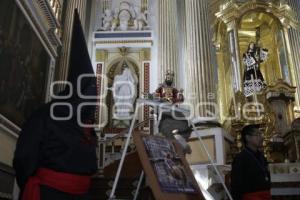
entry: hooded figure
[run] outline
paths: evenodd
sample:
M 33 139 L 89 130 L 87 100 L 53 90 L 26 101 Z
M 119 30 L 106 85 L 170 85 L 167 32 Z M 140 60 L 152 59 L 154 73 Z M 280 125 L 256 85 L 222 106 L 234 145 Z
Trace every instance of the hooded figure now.
M 70 59 L 70 63 L 68 80 L 73 87 L 73 91 L 69 98 L 65 98 L 72 90 L 68 87 L 58 95 L 60 97 L 51 101 L 33 113 L 23 126 L 17 144 L 13 163 L 16 173 L 16 179 L 21 191 L 20 195 L 20 199 L 25 200 L 53 200 L 86 199 L 90 185 L 91 175 L 95 173 L 97 169 L 96 146 L 97 142 L 97 138 L 93 128 L 87 128 L 81 124 L 93 124 L 97 91 L 96 88 L 96 81 L 87 49 L 82 28 L 80 22 L 78 13 L 75 11 Z M 90 76 L 81 79 L 78 86 L 77 80 L 82 74 Z

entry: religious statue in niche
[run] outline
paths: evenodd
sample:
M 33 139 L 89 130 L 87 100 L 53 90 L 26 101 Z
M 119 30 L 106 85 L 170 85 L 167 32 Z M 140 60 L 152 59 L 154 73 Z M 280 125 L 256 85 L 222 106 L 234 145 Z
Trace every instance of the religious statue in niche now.
M 138 79 L 136 76 L 127 65 L 125 62 L 122 66 L 123 70 L 121 75 L 116 75 L 114 79 L 113 86 L 113 94 L 114 102 L 113 117 L 114 119 L 123 120 L 127 120 L 132 118 L 132 114 L 134 110 L 134 103 L 136 99 L 137 95 L 137 89 Z
M 250 43 L 247 50 L 243 55 L 243 61 L 245 65 L 244 78 L 243 82 L 244 88 L 244 95 L 247 97 L 252 96 L 253 94 L 261 92 L 266 86 L 266 83 L 262 74 L 260 70 L 260 64 L 265 61 L 266 61 L 268 54 L 268 50 L 264 48 L 259 47 L 258 43 L 260 35 L 260 32 L 258 27 L 256 33 L 257 41 L 256 43 L 252 42 L 250 42 Z
M 162 84 L 156 89 L 155 94 L 155 98 L 157 98 L 162 101 L 173 103 L 177 103 L 185 101 L 184 100 L 183 91 L 181 88 L 179 91 L 173 86 L 174 76 L 174 72 L 168 70 L 165 76 L 165 80 L 163 84 Z
M 120 21 L 119 28 L 122 31 L 126 31 L 128 30 L 129 22 L 131 19 L 131 15 L 130 10 L 127 10 L 124 9 L 120 10 L 118 14 L 119 18 L 119 23 Z

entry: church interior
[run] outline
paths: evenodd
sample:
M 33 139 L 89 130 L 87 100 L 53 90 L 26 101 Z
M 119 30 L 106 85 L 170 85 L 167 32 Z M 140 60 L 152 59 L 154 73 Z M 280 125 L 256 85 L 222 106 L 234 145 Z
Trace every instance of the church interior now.
M 228 183 L 234 156 L 242 150 L 243 145 L 241 132 L 244 126 L 251 124 L 259 124 L 263 139 L 261 150 L 269 163 L 272 199 L 300 199 L 300 0 L 68 0 L 0 0 L 0 187 L 0 200 L 16 199 L 19 192 L 13 167 L 13 159 L 18 138 L 23 124 L 33 111 L 51 100 L 68 78 L 69 69 L 73 67 L 70 62 L 74 16 L 78 11 L 90 60 L 97 80 L 97 91 L 99 95 L 95 117 L 97 124 L 94 128 L 98 138 L 97 145 L 97 173 L 93 175 L 91 189 L 91 199 L 99 200 L 103 199 L 171 199 L 172 195 L 167 198 L 159 198 L 159 192 L 149 186 L 155 180 L 151 171 L 147 166 L 146 151 L 141 148 L 142 139 L 136 135 L 160 135 L 177 139 L 184 149 L 184 165 L 188 166 L 192 176 L 200 189 L 203 199 L 228 199 Z M 123 99 L 118 97 L 131 95 L 122 106 Z M 202 199 L 179 197 L 177 199 Z M 171 136 L 163 132 L 171 132 Z

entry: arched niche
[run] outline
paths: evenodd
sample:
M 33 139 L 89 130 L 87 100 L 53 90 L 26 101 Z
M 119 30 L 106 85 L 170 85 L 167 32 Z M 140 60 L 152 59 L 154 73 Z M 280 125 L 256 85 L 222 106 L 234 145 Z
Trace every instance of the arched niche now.
M 260 47 L 268 49 L 268 59 L 264 62 L 261 63 L 260 68 L 263 75 L 268 86 L 275 84 L 278 80 L 282 79 L 288 83 L 291 84 L 290 68 L 288 60 L 288 56 L 287 45 L 285 39 L 283 27 L 281 23 L 277 17 L 272 14 L 259 9 L 260 10 L 253 10 L 249 11 L 242 15 L 238 22 L 238 41 L 240 53 L 241 57 L 247 50 L 248 46 L 251 41 L 257 43 Z M 258 37 L 255 30 L 259 27 L 260 29 L 260 37 Z M 241 72 L 245 71 L 243 62 L 241 65 Z
M 231 68 L 230 53 L 229 49 L 230 47 L 229 38 L 228 36 L 227 27 L 225 23 L 221 21 L 220 21 L 215 24 L 214 30 L 215 29 L 214 37 L 213 38 L 216 51 L 217 64 L 218 68 L 218 89 L 219 99 L 218 97 L 220 108 L 221 106 L 220 112 L 221 118 L 224 118 L 229 108 L 232 96 L 233 96 L 233 83 L 234 85 L 233 78 L 234 80 L 233 73 L 234 75 L 232 66 Z

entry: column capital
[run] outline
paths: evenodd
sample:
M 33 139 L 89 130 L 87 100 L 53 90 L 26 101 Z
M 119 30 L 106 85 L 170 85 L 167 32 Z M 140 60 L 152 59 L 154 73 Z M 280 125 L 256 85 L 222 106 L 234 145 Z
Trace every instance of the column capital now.
M 238 24 L 237 19 L 234 19 L 232 20 L 227 23 L 226 24 L 227 28 L 227 32 L 233 31 L 237 31 L 238 27 Z

